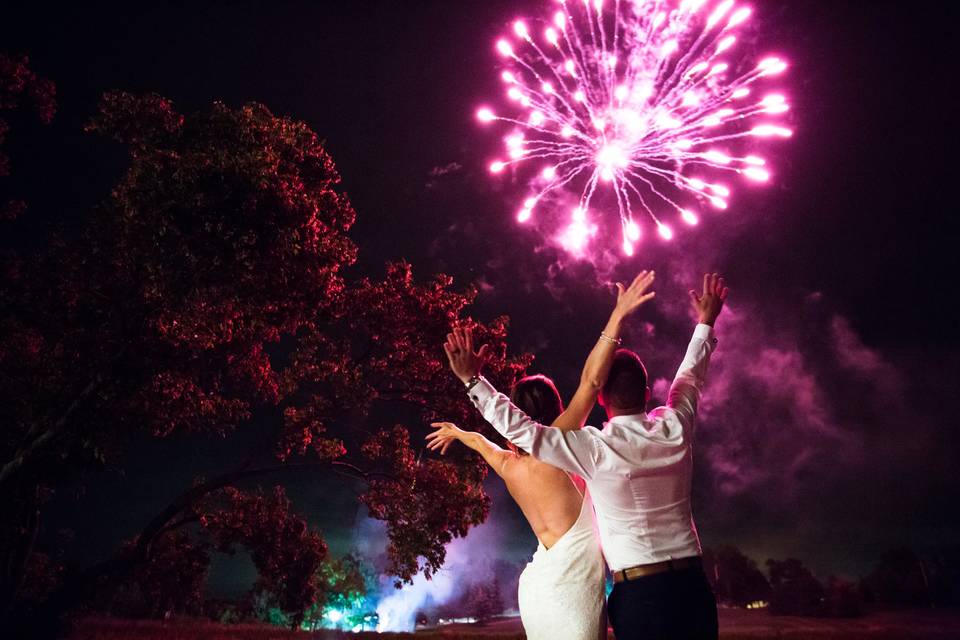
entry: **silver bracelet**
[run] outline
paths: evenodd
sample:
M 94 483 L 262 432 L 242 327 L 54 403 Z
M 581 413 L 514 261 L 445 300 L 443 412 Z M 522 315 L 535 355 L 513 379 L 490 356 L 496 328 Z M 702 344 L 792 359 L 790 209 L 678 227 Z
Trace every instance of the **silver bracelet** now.
M 622 343 L 622 339 L 617 338 L 613 338 L 607 335 L 602 331 L 599 338 L 609 342 L 616 345 L 620 345 Z

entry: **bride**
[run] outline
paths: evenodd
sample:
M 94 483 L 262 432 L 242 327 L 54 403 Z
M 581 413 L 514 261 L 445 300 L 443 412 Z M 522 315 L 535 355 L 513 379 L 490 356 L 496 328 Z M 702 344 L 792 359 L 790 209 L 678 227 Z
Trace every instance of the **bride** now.
M 533 458 L 511 444 L 509 450 L 501 448 L 477 432 L 465 431 L 448 422 L 433 423 L 436 430 L 428 435 L 428 448 L 443 453 L 457 440 L 481 454 L 494 471 L 503 479 L 509 492 L 520 508 L 538 540 L 538 549 L 520 576 L 518 598 L 522 623 L 529 640 L 605 640 L 607 629 L 604 605 L 604 562 L 594 524 L 592 504 L 582 479 Z M 582 427 L 592 409 L 610 369 L 623 320 L 655 295 L 646 291 L 654 280 L 653 272 L 641 272 L 628 289 L 618 283 L 617 303 L 603 332 L 586 360 L 577 392 L 565 410 L 554 383 L 544 375 L 526 376 L 512 390 L 511 401 L 536 421 L 566 431 Z M 457 328 L 448 337 L 444 348 L 448 356 L 461 352 L 473 353 L 472 336 Z

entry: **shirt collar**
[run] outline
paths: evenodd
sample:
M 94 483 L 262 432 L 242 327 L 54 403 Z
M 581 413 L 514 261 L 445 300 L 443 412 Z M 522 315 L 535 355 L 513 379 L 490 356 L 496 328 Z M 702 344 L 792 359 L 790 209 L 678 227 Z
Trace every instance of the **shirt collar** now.
M 639 412 L 641 413 L 619 415 L 612 418 L 605 422 L 605 426 L 610 424 L 625 425 L 634 424 L 638 422 L 645 422 L 647 418 L 647 412 Z

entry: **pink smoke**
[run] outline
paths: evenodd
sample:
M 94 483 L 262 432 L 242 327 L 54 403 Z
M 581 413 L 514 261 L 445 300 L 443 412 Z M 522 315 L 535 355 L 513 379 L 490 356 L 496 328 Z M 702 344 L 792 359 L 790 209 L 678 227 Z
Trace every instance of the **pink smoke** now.
M 447 556 L 443 568 L 428 580 L 421 573 L 415 577 L 412 584 L 405 584 L 399 589 L 395 588 L 393 576 L 381 577 L 381 590 L 377 610 L 379 617 L 378 631 L 410 632 L 415 630 L 417 614 L 427 609 L 434 609 L 461 598 L 474 583 L 493 579 L 497 561 L 512 555 L 510 547 L 517 533 L 506 524 L 505 512 L 510 510 L 511 500 L 499 479 L 492 477 L 484 484 L 495 503 L 490 518 L 484 523 L 471 529 L 466 537 L 456 539 L 446 546 Z M 386 539 L 384 528 L 378 521 L 368 520 L 361 528 L 359 533 L 367 554 L 385 549 Z M 516 591 L 517 584 L 504 582 L 502 600 L 506 605 L 516 600 L 509 591 Z M 523 529 L 529 535 L 531 554 L 536 540 L 528 529 Z

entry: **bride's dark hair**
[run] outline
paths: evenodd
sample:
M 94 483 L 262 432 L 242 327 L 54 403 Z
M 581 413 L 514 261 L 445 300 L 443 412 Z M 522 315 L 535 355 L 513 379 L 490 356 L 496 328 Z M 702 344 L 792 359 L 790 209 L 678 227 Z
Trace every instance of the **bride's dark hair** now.
M 563 412 L 563 404 L 559 393 L 551 379 L 541 374 L 537 374 L 524 377 L 517 382 L 511 391 L 510 400 L 530 417 L 540 423 L 549 426 Z

